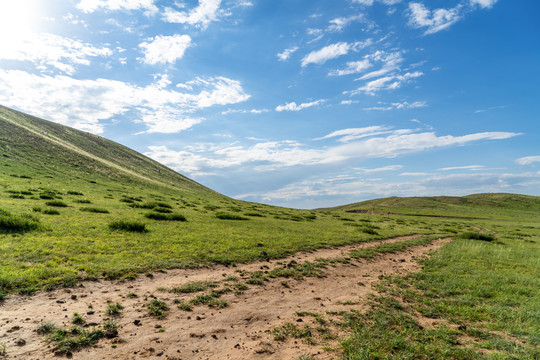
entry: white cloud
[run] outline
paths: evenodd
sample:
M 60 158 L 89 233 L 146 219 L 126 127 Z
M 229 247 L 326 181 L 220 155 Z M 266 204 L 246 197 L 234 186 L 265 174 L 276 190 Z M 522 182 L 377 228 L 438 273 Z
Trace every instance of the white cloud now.
M 325 101 L 327 101 L 323 99 L 321 99 L 316 101 L 305 103 L 298 105 L 295 102 L 287 103 L 284 105 L 280 105 L 275 108 L 275 110 L 279 112 L 286 111 L 299 111 L 304 109 L 307 108 L 319 105 Z
M 360 42 L 350 43 L 342 42 L 329 45 L 321 49 L 311 52 L 304 57 L 301 62 L 302 67 L 305 67 L 310 64 L 322 64 L 332 59 L 345 55 L 350 51 L 357 51 L 370 45 L 373 42 L 369 39 L 364 42 Z
M 221 0 L 199 0 L 198 6 L 188 12 L 178 11 L 169 7 L 165 8 L 163 15 L 163 20 L 172 23 L 182 23 L 200 27 L 204 29 L 213 21 L 216 21 L 218 17 L 218 11 L 221 4 Z
M 375 0 L 351 0 L 355 3 L 361 4 L 362 5 L 369 6 L 373 5 L 374 1 Z M 394 5 L 402 1 L 403 0 L 377 0 L 380 2 L 387 5 Z
M 375 95 L 375 93 L 384 90 L 393 90 L 401 87 L 405 83 L 409 82 L 411 80 L 419 77 L 425 74 L 421 72 L 414 72 L 412 73 L 408 72 L 403 75 L 393 75 L 382 77 L 378 79 L 371 81 L 353 91 L 343 92 L 346 94 L 357 95 L 363 93 L 370 95 Z
M 154 4 L 154 0 L 82 0 L 77 4 L 77 8 L 87 13 L 91 13 L 101 8 L 107 10 L 113 11 L 120 10 L 146 10 L 150 14 L 156 13 L 158 9 Z
M 360 21 L 364 19 L 364 17 L 361 13 L 360 15 L 353 15 L 346 17 L 341 17 L 330 20 L 330 24 L 332 24 L 328 27 L 327 31 L 334 32 L 340 32 L 347 26 L 351 23 L 353 22 Z
M 203 120 L 191 114 L 200 109 L 220 105 L 235 104 L 246 100 L 250 97 L 243 90 L 239 81 L 221 77 L 204 79 L 198 78 L 191 83 L 199 89 L 191 92 L 180 92 L 166 88 L 170 82 L 167 77 L 162 76 L 153 84 L 143 87 L 119 81 L 105 79 L 89 80 L 79 80 L 64 76 L 43 76 L 30 74 L 22 71 L 0 70 L 0 102 L 40 117 L 95 133 L 103 133 L 103 125 L 100 121 L 112 119 L 116 116 L 132 112 L 134 117 L 147 124 L 150 132 L 163 132 L 167 133 L 184 130 Z
M 340 142 L 347 142 L 367 137 L 372 136 L 390 133 L 391 127 L 385 126 L 368 126 L 370 127 L 356 128 L 350 128 L 346 129 L 338 130 L 319 138 L 315 138 L 314 140 L 321 140 L 333 138 L 338 137 Z
M 461 17 L 460 13 L 461 5 L 456 6 L 455 8 L 447 9 L 436 9 L 432 11 L 428 10 L 422 3 L 409 3 L 409 24 L 416 28 L 427 28 L 424 34 L 432 34 L 440 31 L 446 29 L 458 21 Z
M 249 110 L 243 109 L 240 110 L 236 109 L 229 109 L 220 113 L 223 115 L 226 115 L 234 113 L 249 114 L 260 114 L 268 112 L 270 112 L 270 110 L 266 109 L 253 109 Z
M 364 199 L 393 196 L 417 196 L 421 194 L 425 196 L 435 196 L 443 194 L 449 196 L 462 196 L 476 193 L 495 192 L 506 192 L 510 190 L 514 192 L 520 192 L 535 191 L 540 185 L 540 173 L 504 174 L 474 174 L 430 175 L 426 173 L 409 173 L 410 176 L 428 176 L 421 179 L 403 182 L 387 181 L 381 181 L 377 179 L 361 178 L 320 177 L 304 180 L 286 185 L 279 189 L 262 194 L 244 194 L 243 198 L 250 197 L 255 201 L 273 202 L 284 200 L 289 203 L 295 200 L 300 200 L 301 205 L 303 199 L 319 198 L 321 201 L 331 199 L 337 205 L 351 203 L 351 198 L 357 201 Z
M 75 66 L 80 65 L 89 66 L 90 62 L 89 58 L 96 57 L 108 57 L 113 54 L 112 50 L 106 47 L 96 47 L 90 44 L 82 42 L 78 40 L 66 38 L 50 34 L 44 33 L 15 41 L 6 40 L 0 52 L 0 59 L 32 62 L 42 69 L 54 68 L 68 74 L 72 74 L 76 71 Z
M 490 8 L 499 0 L 470 0 L 471 5 L 479 5 L 483 8 Z
M 438 170 L 443 171 L 463 170 L 470 170 L 475 171 L 484 170 L 486 166 L 482 165 L 469 165 L 467 166 L 447 167 L 438 169 Z
M 431 149 L 466 144 L 477 141 L 506 139 L 518 135 L 514 133 L 505 133 L 499 132 L 470 134 L 463 136 L 438 136 L 431 132 L 415 133 L 409 129 L 403 129 L 388 131 L 386 127 L 373 126 L 366 128 L 338 130 L 319 139 L 339 137 L 337 145 L 317 148 L 311 148 L 294 141 L 265 141 L 249 146 L 243 146 L 236 143 L 228 144 L 221 148 L 213 144 L 207 147 L 194 148 L 175 151 L 163 146 L 151 147 L 146 155 L 179 171 L 192 172 L 212 172 L 217 168 L 226 168 L 244 166 L 249 166 L 251 170 L 260 171 L 274 170 L 283 167 L 334 164 L 352 160 L 356 161 L 377 158 L 391 158 L 413 152 L 425 151 Z M 393 170 L 398 170 L 397 166 L 380 168 L 376 171 Z M 369 169 L 357 169 L 369 173 Z
M 353 0 L 354 3 L 357 3 L 362 5 L 369 6 L 373 5 L 374 1 L 375 0 Z
M 289 59 L 291 55 L 299 49 L 297 46 L 294 46 L 294 47 L 286 49 L 281 53 L 278 53 L 277 56 L 280 61 L 285 61 Z
M 144 122 L 149 128 L 145 131 L 140 133 L 175 133 L 186 130 L 203 121 L 205 119 L 190 117 L 183 109 L 179 109 L 171 106 L 163 106 L 155 108 L 140 108 L 139 110 L 141 114 L 141 122 Z
M 337 70 L 330 71 L 329 74 L 331 76 L 341 76 L 358 73 L 364 72 L 364 71 L 373 66 L 370 62 L 369 59 L 365 59 L 359 61 L 347 62 L 347 66 L 345 69 Z
M 396 171 L 401 169 L 404 167 L 401 165 L 388 165 L 390 166 L 386 166 L 377 168 L 355 168 L 354 170 L 360 171 L 362 173 L 374 173 L 390 171 Z
M 405 172 L 398 175 L 401 176 L 427 176 L 431 174 L 424 172 Z
M 176 34 L 172 36 L 157 36 L 154 38 L 148 39 L 149 42 L 144 42 L 138 45 L 143 48 L 145 56 L 143 60 L 146 64 L 171 63 L 175 63 L 177 59 L 182 58 L 187 48 L 191 47 L 191 37 L 187 35 L 180 35 Z
M 531 165 L 536 162 L 540 162 L 540 156 L 526 156 L 528 157 L 523 157 L 516 160 L 516 164 L 517 163 L 521 165 Z
M 376 51 L 376 52 L 365 57 L 375 63 L 381 64 L 381 69 L 370 72 L 364 75 L 356 80 L 365 80 L 385 75 L 389 73 L 394 72 L 400 69 L 401 64 L 404 60 L 401 52 L 396 52 L 388 53 L 384 51 Z
M 371 111 L 375 110 L 380 111 L 399 110 L 406 109 L 410 109 L 426 107 L 427 103 L 424 101 L 416 101 L 412 103 L 409 103 L 405 101 L 406 102 L 398 103 L 400 102 L 392 103 L 389 105 L 377 106 L 375 107 L 363 108 L 363 110 Z

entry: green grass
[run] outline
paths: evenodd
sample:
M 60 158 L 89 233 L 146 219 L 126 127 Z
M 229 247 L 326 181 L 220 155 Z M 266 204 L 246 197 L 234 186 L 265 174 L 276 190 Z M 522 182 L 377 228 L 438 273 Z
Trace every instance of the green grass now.
M 539 274 L 540 242 L 540 229 L 535 227 L 522 227 L 518 233 L 511 223 L 502 222 L 490 224 L 499 232 L 497 241 L 478 241 L 477 236 L 466 236 L 447 245 L 424 262 L 422 271 L 404 276 L 387 278 L 377 288 L 384 294 L 374 299 L 370 310 L 365 313 L 353 312 L 345 313 L 341 326 L 352 332 L 342 344 L 345 359 L 384 359 L 388 358 L 419 359 L 537 359 L 540 355 L 540 281 Z M 436 320 L 439 325 L 432 327 L 424 327 L 419 324 L 419 316 Z
M 214 283 L 211 282 L 195 281 L 176 287 L 175 287 L 168 289 L 169 292 L 178 294 L 182 294 L 200 292 L 214 286 Z
M 148 310 L 149 315 L 150 315 L 157 318 L 158 319 L 164 319 L 166 316 L 167 311 L 169 310 L 169 306 L 164 302 L 160 300 L 156 299 L 151 300 L 146 306 Z
M 63 329 L 57 329 L 48 336 L 47 340 L 55 344 L 55 352 L 59 354 L 66 354 L 69 352 L 96 344 L 99 340 L 105 336 L 105 331 L 100 328 L 88 329 L 77 327 L 73 327 L 67 330 Z
M 109 303 L 105 311 L 106 314 L 112 316 L 118 316 L 124 308 L 121 304 L 117 302 L 117 303 Z

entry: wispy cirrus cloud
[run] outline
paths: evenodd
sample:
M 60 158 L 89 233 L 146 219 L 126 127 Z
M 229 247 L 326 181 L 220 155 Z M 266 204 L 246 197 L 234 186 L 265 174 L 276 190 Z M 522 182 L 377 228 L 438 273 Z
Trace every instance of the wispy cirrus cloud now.
M 469 170 L 474 171 L 485 170 L 485 166 L 483 165 L 468 165 L 466 166 L 462 166 L 448 167 L 440 168 L 437 170 L 441 171 L 445 171 L 464 170 Z
M 427 102 L 423 101 L 417 101 L 410 103 L 406 101 L 404 102 L 397 102 L 389 104 L 383 104 L 379 106 L 364 108 L 363 109 L 363 110 L 370 111 L 384 111 L 397 110 L 410 109 L 426 107 L 427 106 Z
M 415 72 L 408 72 L 402 75 L 391 75 L 382 77 L 368 82 L 364 85 L 352 91 L 347 91 L 343 94 L 357 95 L 363 93 L 369 95 L 374 95 L 378 92 L 385 90 L 392 90 L 400 88 L 404 84 L 412 80 L 424 75 L 422 72 L 417 71 Z
M 372 44 L 372 40 L 368 39 L 367 41 L 361 42 L 350 43 L 346 42 L 341 42 L 329 45 L 318 50 L 311 52 L 304 57 L 301 62 L 301 66 L 304 67 L 308 66 L 310 64 L 323 64 L 329 60 L 348 54 L 351 51 L 357 51 L 366 47 Z
M 330 24 L 326 30 L 329 32 L 340 32 L 351 23 L 365 20 L 365 16 L 363 14 L 359 14 L 357 15 L 352 15 L 345 17 L 340 17 L 330 20 Z
M 295 46 L 287 49 L 286 49 L 282 52 L 277 54 L 278 59 L 281 61 L 287 61 L 291 56 L 291 55 L 299 49 L 299 47 Z
M 220 6 L 221 4 L 221 0 L 199 0 L 198 6 L 189 11 L 182 11 L 169 7 L 165 8 L 162 19 L 167 22 L 172 23 L 178 23 L 187 24 L 205 29 L 212 22 L 217 20 Z
M 250 169 L 261 172 L 285 167 L 300 166 L 328 165 L 377 158 L 392 158 L 410 153 L 445 147 L 468 144 L 476 141 L 487 140 L 500 140 L 515 137 L 519 134 L 501 132 L 477 133 L 461 136 L 438 136 L 432 132 L 416 132 L 410 129 L 399 129 L 393 130 L 389 127 L 377 126 L 363 128 L 338 130 L 318 139 L 329 139 L 334 138 L 338 144 L 332 146 L 310 147 L 296 141 L 287 140 L 277 141 L 262 141 L 250 146 L 246 146 L 235 143 L 220 147 L 215 144 L 211 146 L 177 151 L 161 145 L 149 147 L 149 151 L 146 155 L 179 171 L 192 174 L 203 173 L 213 173 L 217 169 L 249 166 Z M 399 170 L 395 167 L 385 170 Z
M 526 156 L 528 157 L 523 157 L 516 160 L 516 164 L 517 163 L 520 165 L 531 165 L 534 163 L 540 162 L 540 156 Z
M 82 0 L 77 3 L 76 7 L 86 13 L 92 13 L 100 9 L 112 11 L 125 10 L 129 11 L 132 10 L 146 10 L 148 14 L 152 14 L 157 13 L 158 9 L 155 4 L 154 5 L 155 0 Z
M 330 71 L 328 75 L 331 76 L 341 76 L 359 73 L 363 72 L 373 66 L 368 58 L 363 60 L 348 62 L 347 61 L 346 67 L 347 68 L 335 70 Z
M 298 105 L 294 102 L 287 103 L 284 105 L 280 105 L 275 108 L 276 112 L 289 111 L 298 111 L 315 106 L 317 106 L 326 101 L 325 99 L 321 99 L 312 102 L 302 103 Z
M 174 63 L 183 57 L 186 50 L 193 45 L 189 35 L 182 35 L 176 34 L 172 36 L 157 36 L 139 44 L 139 47 L 142 48 L 145 56 L 141 60 L 146 63 L 152 65 L 160 63 L 162 64 L 169 63 Z

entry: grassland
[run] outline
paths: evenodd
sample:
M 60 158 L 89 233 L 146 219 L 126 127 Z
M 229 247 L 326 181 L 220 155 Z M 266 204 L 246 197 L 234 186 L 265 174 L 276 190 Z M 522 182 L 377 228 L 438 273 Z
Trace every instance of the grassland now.
M 142 273 L 173 268 L 192 268 L 217 264 L 229 265 L 282 257 L 293 253 L 411 234 L 449 236 L 457 239 L 424 263 L 423 271 L 406 276 L 385 278 L 379 286 L 380 296 L 372 299 L 370 310 L 343 312 L 335 324 L 349 335 L 340 342 L 339 355 L 346 359 L 539 359 L 540 337 L 540 198 L 513 194 L 481 194 L 462 197 L 396 198 L 381 199 L 329 209 L 298 210 L 238 201 L 219 194 L 127 148 L 94 135 L 84 133 L 0 107 L 0 301 L 12 293 L 31 294 L 39 290 L 73 286 L 85 280 L 130 280 Z M 377 256 L 377 252 L 367 250 L 350 255 L 365 259 Z M 389 244 L 380 251 L 401 252 L 400 244 Z
M 279 258 L 291 253 L 416 233 L 426 234 L 440 231 L 427 226 L 411 226 L 396 219 L 367 214 L 347 214 L 343 212 L 297 210 L 237 201 L 212 191 L 133 151 L 105 139 L 35 118 L 0 107 L 0 208 L 6 214 L 2 218 L 25 223 L 27 227 L 12 228 L 2 227 L 0 237 L 1 260 L 0 291 L 26 293 L 63 286 L 72 286 L 83 280 L 132 278 L 143 272 L 161 269 L 204 266 L 217 263 L 231 265 L 260 259 Z

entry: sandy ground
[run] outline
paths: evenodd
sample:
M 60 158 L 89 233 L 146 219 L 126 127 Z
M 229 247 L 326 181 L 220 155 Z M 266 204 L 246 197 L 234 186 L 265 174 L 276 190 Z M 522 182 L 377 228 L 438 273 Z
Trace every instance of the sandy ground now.
M 251 285 L 241 296 L 229 292 L 220 298 L 228 301 L 228 306 L 220 310 L 201 305 L 188 312 L 178 309 L 172 301 L 177 298 L 187 301 L 197 294 L 176 295 L 158 290 L 181 285 L 195 280 L 220 281 L 231 275 L 241 278 L 239 270 L 251 271 L 272 269 L 294 260 L 299 263 L 319 258 L 332 259 L 346 257 L 349 250 L 415 238 L 410 236 L 294 255 L 280 260 L 254 263 L 235 267 L 218 267 L 194 270 L 177 270 L 154 274 L 150 277 L 142 275 L 137 280 L 121 283 L 104 281 L 84 283 L 81 287 L 39 293 L 30 297 L 12 296 L 0 307 L 0 343 L 7 346 L 7 359 L 35 360 L 59 358 L 54 352 L 54 344 L 44 341 L 44 336 L 36 333 L 35 329 L 43 322 L 52 322 L 58 327 L 69 328 L 74 311 L 80 313 L 88 323 L 100 324 L 109 317 L 104 313 L 108 302 L 120 302 L 125 308 L 117 318 L 119 335 L 112 339 L 102 339 L 96 345 L 62 356 L 78 359 L 262 359 L 296 359 L 302 355 L 311 355 L 316 359 L 330 359 L 338 357 L 339 353 L 322 350 L 322 344 L 308 345 L 301 340 L 274 341 L 271 330 L 288 322 L 301 326 L 314 323 L 311 317 L 300 317 L 296 312 L 311 312 L 321 314 L 325 312 L 365 308 L 366 296 L 375 292 L 370 285 L 384 275 L 405 273 L 419 270 L 417 260 L 446 243 L 448 239 L 437 240 L 428 245 L 411 248 L 400 253 L 381 256 L 372 261 L 355 261 L 328 267 L 323 278 L 286 279 L 289 288 L 283 286 L 284 278 L 272 279 L 261 286 Z M 154 298 L 162 299 L 171 307 L 165 319 L 159 320 L 148 315 L 145 304 Z M 137 298 L 126 298 L 127 293 L 139 294 Z

